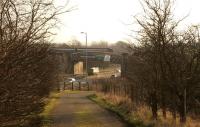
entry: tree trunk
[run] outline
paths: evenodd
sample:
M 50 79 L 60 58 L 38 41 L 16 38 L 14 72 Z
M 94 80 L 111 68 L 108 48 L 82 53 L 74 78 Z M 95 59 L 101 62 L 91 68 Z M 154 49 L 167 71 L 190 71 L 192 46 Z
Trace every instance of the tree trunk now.
M 164 94 L 162 94 L 162 110 L 163 118 L 166 119 L 167 118 L 166 113 L 166 104 L 165 100 L 166 102 Z
M 134 98 L 135 100 L 134 95 L 134 87 L 132 83 L 131 88 L 131 100 L 134 101 L 135 101 Z
M 174 120 L 176 120 L 176 110 L 174 110 L 173 112 L 172 110 L 172 115 Z
M 167 118 L 166 113 L 166 107 L 164 105 L 162 109 L 163 117 L 165 120 Z
M 181 123 L 185 123 L 186 121 L 186 113 L 185 108 L 186 110 L 185 105 L 185 100 L 184 96 L 181 96 L 179 97 L 180 101 L 179 109 L 180 121 Z
M 154 119 L 158 120 L 157 119 L 157 115 L 158 117 L 157 112 L 157 104 L 153 104 L 152 107 L 153 120 Z
M 152 95 L 151 100 L 151 107 L 152 111 L 153 119 L 156 119 L 157 121 L 158 113 L 157 115 L 158 108 L 157 101 L 158 103 L 156 93 L 155 91 Z

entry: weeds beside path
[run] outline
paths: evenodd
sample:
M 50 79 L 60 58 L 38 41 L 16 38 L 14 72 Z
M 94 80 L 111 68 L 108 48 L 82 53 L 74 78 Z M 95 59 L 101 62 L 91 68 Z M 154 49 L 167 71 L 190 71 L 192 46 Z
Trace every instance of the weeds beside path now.
M 88 96 L 89 100 L 90 99 L 101 106 L 109 111 L 110 111 L 118 115 L 127 125 L 127 126 L 134 127 L 153 127 L 153 125 L 145 125 L 141 122 L 143 121 L 140 121 L 132 119 L 132 117 L 130 115 L 128 110 L 122 107 L 115 105 L 100 97 L 95 94 Z

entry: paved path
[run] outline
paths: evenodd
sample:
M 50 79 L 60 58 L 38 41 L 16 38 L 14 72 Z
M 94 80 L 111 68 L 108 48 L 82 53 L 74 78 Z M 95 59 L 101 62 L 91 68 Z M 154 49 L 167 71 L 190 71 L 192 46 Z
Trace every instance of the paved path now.
M 88 99 L 87 98 L 86 96 L 92 93 L 84 92 L 79 92 L 81 93 L 68 94 L 64 94 L 60 99 L 58 104 L 55 108 L 52 113 L 53 123 L 51 127 L 125 127 L 125 125 L 120 121 L 118 117 L 102 108 L 93 102 Z

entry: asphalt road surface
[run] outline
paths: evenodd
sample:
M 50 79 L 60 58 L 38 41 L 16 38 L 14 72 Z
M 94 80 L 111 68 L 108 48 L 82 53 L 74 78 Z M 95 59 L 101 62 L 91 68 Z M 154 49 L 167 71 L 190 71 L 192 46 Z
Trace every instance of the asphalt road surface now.
M 79 92 L 77 93 L 71 93 L 65 94 L 60 98 L 58 103 L 56 107 L 54 109 L 51 114 L 52 120 L 53 118 L 53 125 L 52 123 L 51 127 L 125 127 L 125 124 L 121 122 L 117 116 L 108 111 L 104 109 L 87 98 L 88 95 L 92 93 L 84 92 Z

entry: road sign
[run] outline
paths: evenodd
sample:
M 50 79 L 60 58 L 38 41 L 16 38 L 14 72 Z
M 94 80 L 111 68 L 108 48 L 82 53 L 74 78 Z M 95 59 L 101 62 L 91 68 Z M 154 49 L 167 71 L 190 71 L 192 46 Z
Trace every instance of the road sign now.
M 104 60 L 105 61 L 109 62 L 110 60 L 110 55 L 105 55 Z
M 103 61 L 104 60 L 104 56 L 102 55 L 96 55 L 95 58 L 96 60 Z

